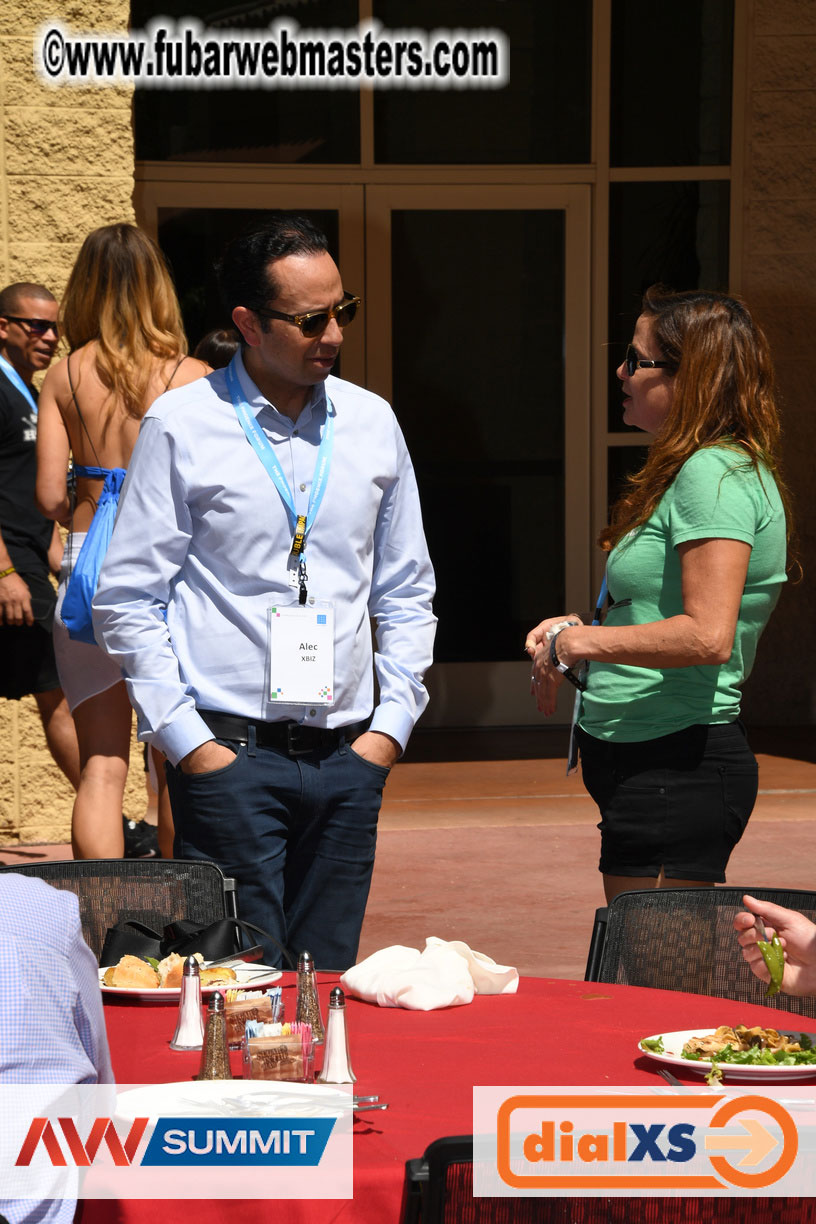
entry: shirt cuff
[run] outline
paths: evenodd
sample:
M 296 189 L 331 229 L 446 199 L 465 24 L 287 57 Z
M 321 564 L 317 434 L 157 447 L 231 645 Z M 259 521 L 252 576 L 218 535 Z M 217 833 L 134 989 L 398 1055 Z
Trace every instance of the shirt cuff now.
M 201 744 L 215 738 L 212 732 L 196 710 L 192 709 L 181 714 L 171 723 L 152 736 L 150 743 L 164 753 L 173 765 L 177 766 L 179 761 Z
M 410 714 L 402 707 L 393 702 L 378 706 L 373 715 L 369 730 L 386 734 L 398 742 L 403 752 L 406 747 L 414 726 L 414 722 Z

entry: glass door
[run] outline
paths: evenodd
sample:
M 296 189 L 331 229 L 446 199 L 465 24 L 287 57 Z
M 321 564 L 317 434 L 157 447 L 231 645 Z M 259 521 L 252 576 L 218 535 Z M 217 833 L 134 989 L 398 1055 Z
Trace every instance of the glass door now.
M 516 725 L 540 721 L 529 693 L 529 665 L 523 652 L 525 632 L 543 616 L 589 606 L 590 455 L 589 316 L 590 199 L 587 186 L 410 186 L 369 186 L 366 190 L 366 267 L 367 385 L 393 402 L 417 470 L 428 541 L 437 574 L 437 660 L 428 679 L 431 701 L 423 726 Z M 568 694 L 559 713 L 567 721 L 571 705 Z

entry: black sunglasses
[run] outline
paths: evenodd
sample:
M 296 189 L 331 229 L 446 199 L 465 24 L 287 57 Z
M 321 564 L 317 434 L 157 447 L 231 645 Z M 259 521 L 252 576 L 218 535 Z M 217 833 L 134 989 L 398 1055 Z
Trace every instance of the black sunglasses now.
M 638 368 L 673 368 L 673 363 L 665 360 L 641 359 L 633 346 L 629 344 L 626 349 L 625 363 L 628 376 L 633 376 Z
M 334 318 L 341 329 L 353 321 L 361 301 L 359 297 L 346 293 L 343 300 L 336 306 L 326 311 L 316 311 L 292 315 L 271 309 L 257 307 L 253 308 L 256 313 L 264 317 L 286 321 L 298 327 L 305 338 L 315 338 L 323 333 L 329 325 L 330 320 Z
M 57 322 L 51 320 L 36 318 L 29 318 L 5 315 L 7 322 L 14 322 L 22 326 L 29 335 L 33 334 L 39 336 L 45 336 L 49 331 L 53 331 L 57 338 L 59 335 L 59 326 Z

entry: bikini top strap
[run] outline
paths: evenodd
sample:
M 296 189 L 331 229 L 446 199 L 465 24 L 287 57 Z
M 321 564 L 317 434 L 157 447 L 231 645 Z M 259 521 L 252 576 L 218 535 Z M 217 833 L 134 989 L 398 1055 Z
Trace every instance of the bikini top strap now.
M 66 363 L 69 384 L 73 401 L 75 405 L 81 426 L 85 433 L 89 443 L 98 467 L 102 468 L 90 434 L 83 416 L 77 397 L 71 373 L 70 362 L 70 354 Z M 166 385 L 165 390 L 169 389 L 177 372 L 184 360 L 186 360 L 186 355 L 182 355 L 174 368 Z
M 80 423 L 86 435 L 98 467 L 101 467 L 99 459 L 79 405 L 74 386 L 70 366 L 70 359 L 71 355 L 69 354 L 66 363 L 69 384 L 72 398 L 76 408 Z
M 186 355 L 182 355 L 173 370 L 166 384 L 165 390 L 169 390 L 175 376 L 184 360 L 186 360 Z

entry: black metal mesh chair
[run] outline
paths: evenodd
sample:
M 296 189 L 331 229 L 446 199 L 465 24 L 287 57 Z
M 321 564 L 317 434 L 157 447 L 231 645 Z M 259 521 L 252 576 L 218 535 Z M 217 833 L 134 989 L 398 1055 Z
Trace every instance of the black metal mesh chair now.
M 473 1198 L 473 1136 L 444 1137 L 431 1143 L 421 1158 L 407 1161 L 400 1224 L 816 1224 L 816 1199 L 786 1198 L 608 1198 L 604 1197 L 558 1198 Z
M 407 1161 L 400 1224 L 530 1224 L 569 1217 L 552 1216 L 552 1201 L 528 1198 L 473 1198 L 473 1139 L 472 1135 L 442 1137 L 430 1144 L 422 1157 Z
M 619 894 L 608 907 L 597 911 L 585 978 L 590 980 L 704 994 L 758 1004 L 765 1004 L 765 985 L 754 976 L 742 958 L 733 927 L 734 914 L 745 908 L 741 900 L 745 893 L 799 911 L 816 922 L 816 893 L 800 890 L 718 886 L 713 888 L 652 889 Z M 787 996 L 779 992 L 769 1004 L 778 1009 L 816 1018 L 816 999 Z
M 66 860 L 0 867 L 0 872 L 11 871 L 40 878 L 55 887 L 72 891 L 78 896 L 83 935 L 98 960 L 108 928 L 127 918 L 138 920 L 160 931 L 166 923 L 183 918 L 209 924 L 225 917 L 237 916 L 234 881 L 226 878 L 216 864 L 205 861 L 142 859 L 105 859 L 101 860 Z

